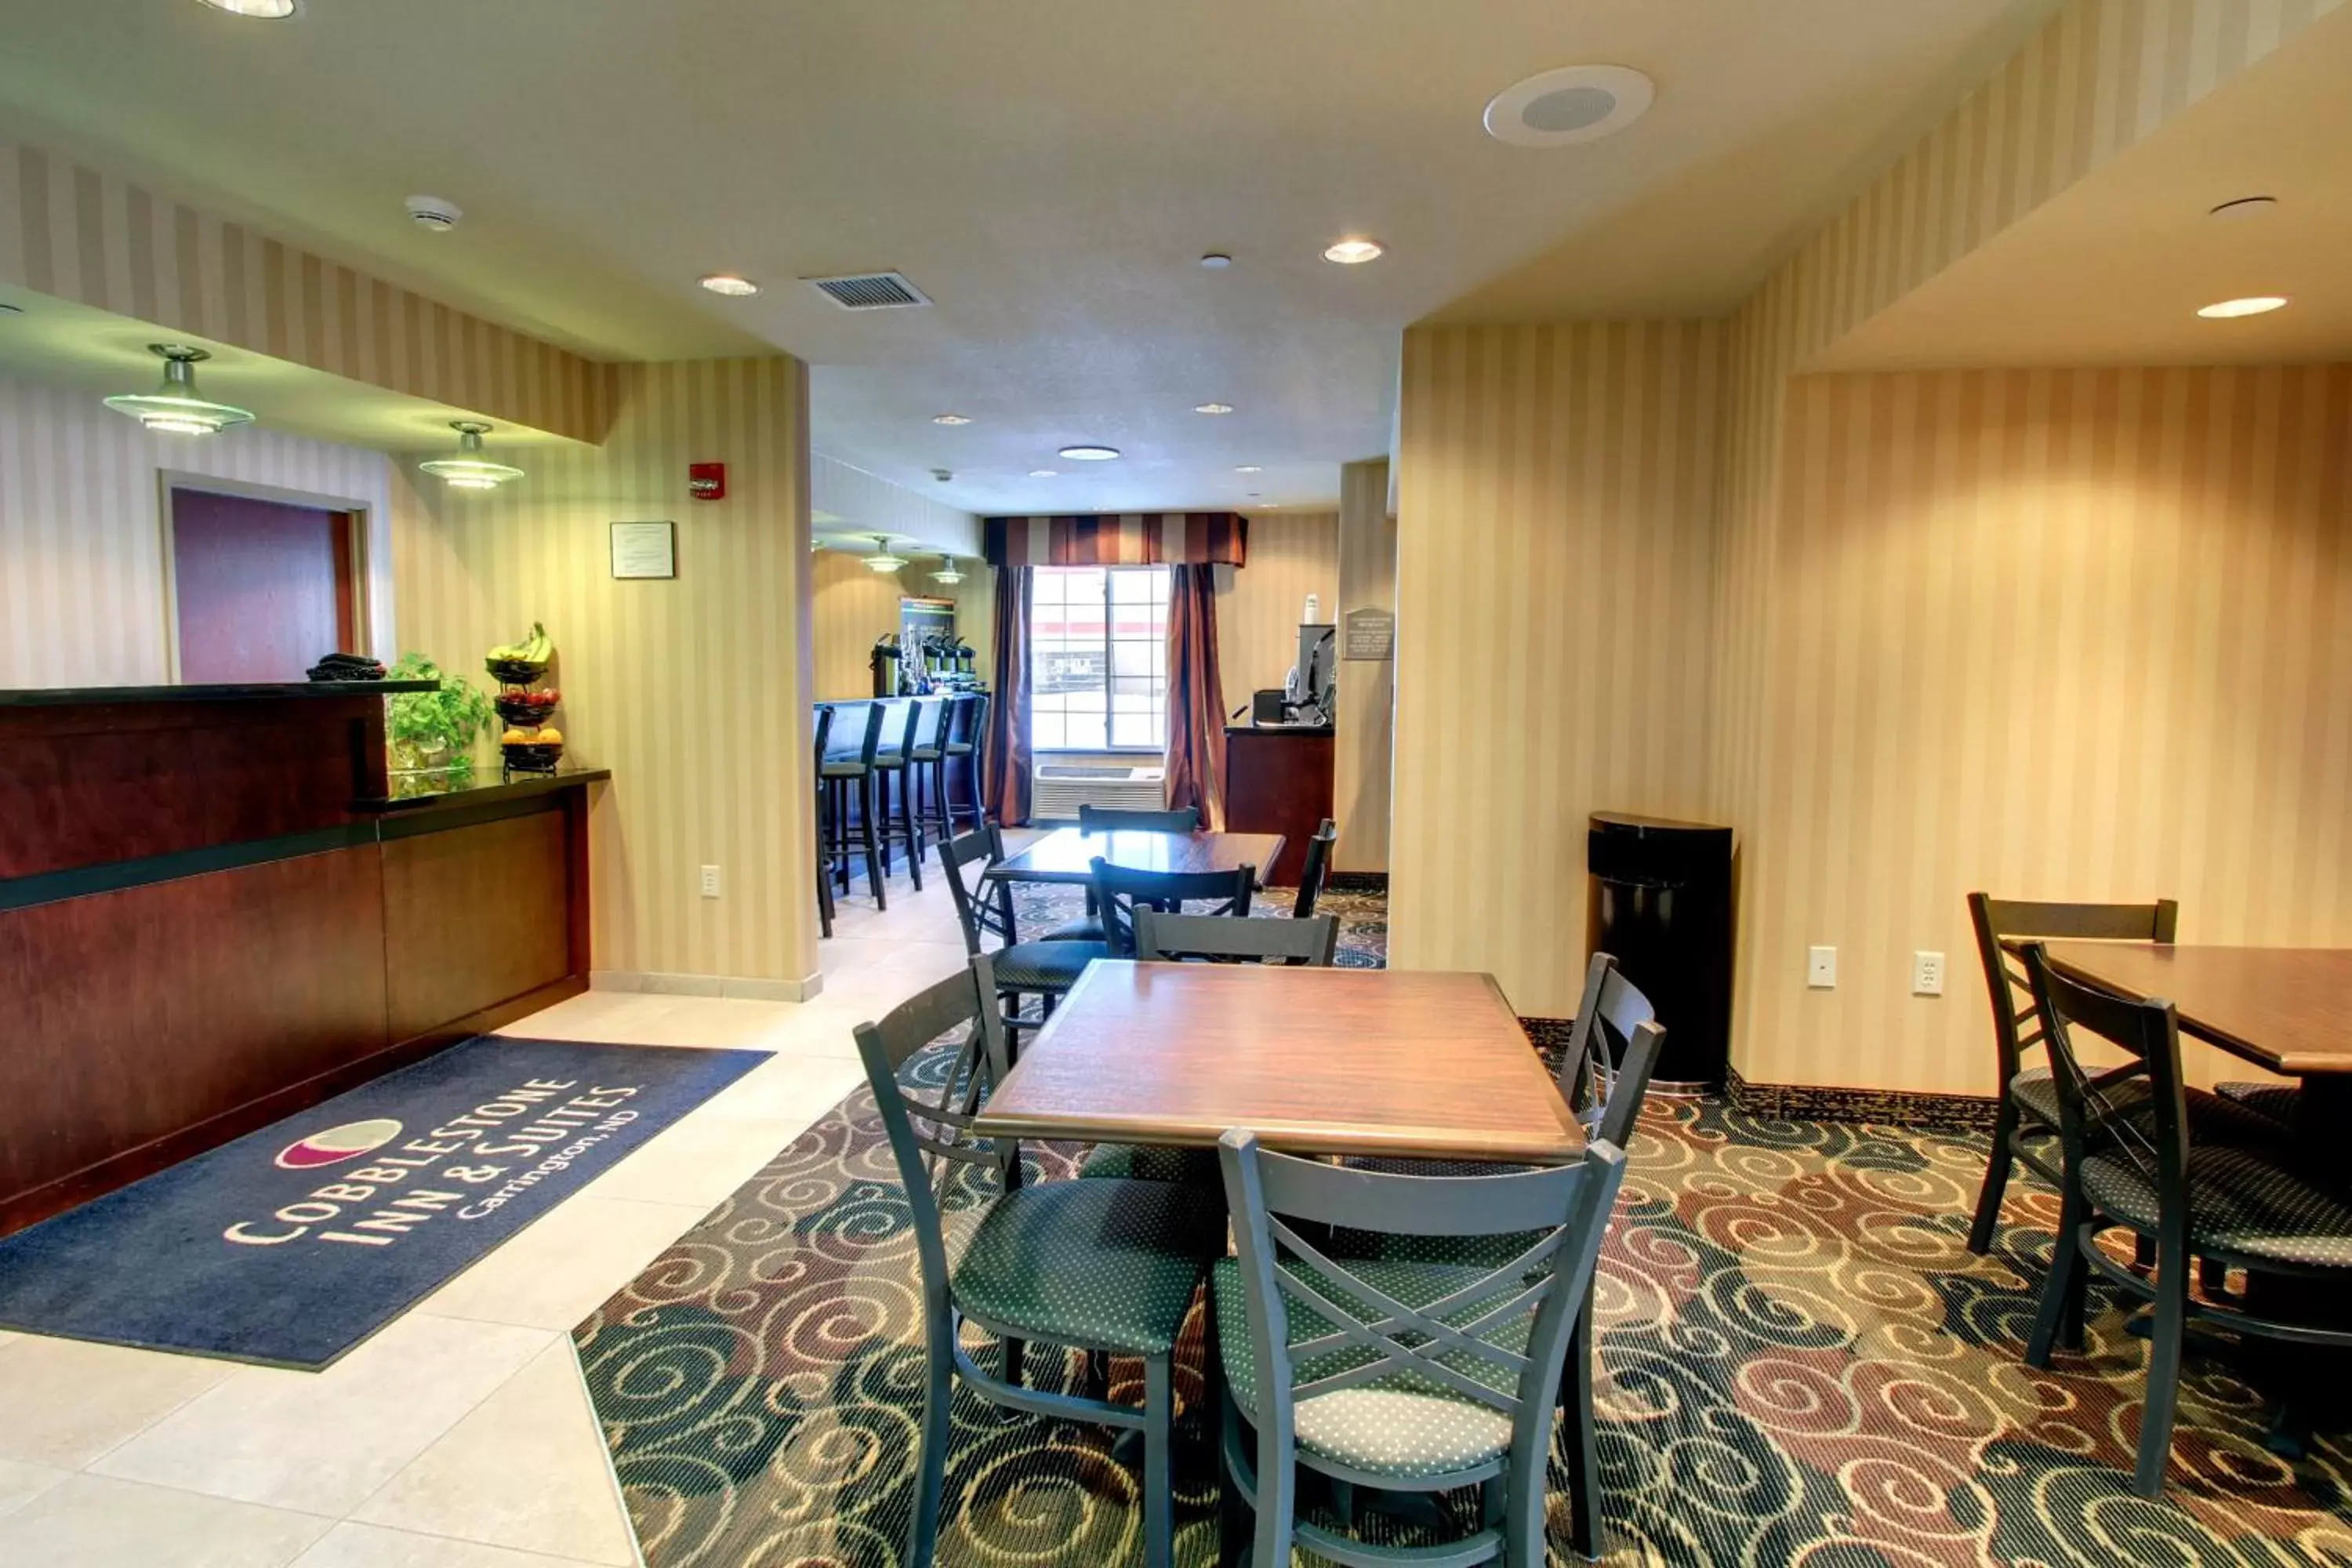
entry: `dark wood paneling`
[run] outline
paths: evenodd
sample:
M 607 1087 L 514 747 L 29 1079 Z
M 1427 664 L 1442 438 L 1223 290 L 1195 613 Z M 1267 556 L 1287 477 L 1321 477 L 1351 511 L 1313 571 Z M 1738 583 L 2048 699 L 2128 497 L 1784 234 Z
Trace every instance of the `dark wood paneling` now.
M 76 707 L 0 708 L 0 879 L 315 830 L 354 820 L 353 802 L 384 794 L 382 699 L 372 695 L 205 704 L 131 703 Z
M 559 981 L 572 973 L 567 817 L 560 797 L 547 797 L 547 809 L 491 823 L 387 841 L 383 847 L 389 1016 L 392 1038 L 404 1039 Z
M 12 1226 L 93 1185 L 115 1185 L 98 1168 L 138 1163 L 141 1151 L 197 1132 L 200 1147 L 222 1139 L 221 1120 L 383 1052 L 388 1044 L 380 850 L 371 847 L 313 855 L 0 913 L 0 1009 L 9 1026 L 0 1043 L 0 1226 Z
M 1270 884 L 1296 887 L 1303 872 L 1307 846 L 1323 820 L 1331 815 L 1334 794 L 1335 739 L 1330 735 L 1228 728 L 1224 794 L 1225 826 L 1229 831 L 1281 834 L 1286 848 L 1264 878 Z

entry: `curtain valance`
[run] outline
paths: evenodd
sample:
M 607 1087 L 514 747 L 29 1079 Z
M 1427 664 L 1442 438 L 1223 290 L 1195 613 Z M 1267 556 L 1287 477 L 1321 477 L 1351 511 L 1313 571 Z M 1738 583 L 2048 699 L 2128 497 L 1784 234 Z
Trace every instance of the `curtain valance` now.
M 1248 520 L 1233 512 L 1164 512 L 1153 513 L 1000 517 L 984 519 L 986 561 L 998 567 L 1171 564 L 1178 565 L 1245 564 Z

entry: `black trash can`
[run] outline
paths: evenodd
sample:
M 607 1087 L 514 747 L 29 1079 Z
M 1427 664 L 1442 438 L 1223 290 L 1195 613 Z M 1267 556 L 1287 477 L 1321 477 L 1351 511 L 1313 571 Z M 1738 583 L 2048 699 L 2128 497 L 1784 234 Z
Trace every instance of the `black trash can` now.
M 1665 1091 L 1721 1086 L 1727 1074 L 1733 959 L 1733 833 L 1728 826 L 1597 812 L 1589 818 L 1587 955 L 1604 951 L 1613 954 L 1625 976 L 1649 997 L 1665 1033 L 1653 1086 Z

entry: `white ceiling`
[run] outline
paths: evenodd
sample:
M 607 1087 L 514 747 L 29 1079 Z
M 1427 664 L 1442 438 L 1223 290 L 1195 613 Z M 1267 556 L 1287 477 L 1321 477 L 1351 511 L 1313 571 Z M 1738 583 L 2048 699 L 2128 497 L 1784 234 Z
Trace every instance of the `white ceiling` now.
M 2352 358 L 2352 296 L 2346 268 L 2352 252 L 2352 9 L 2321 20 L 2287 46 L 1834 344 L 1811 369 L 1844 370 L 1999 365 L 2038 366 L 2308 362 Z M 2253 295 L 2286 295 L 2291 305 L 2269 315 L 2219 321 L 2198 318 L 2199 306 Z M 2214 218 L 2216 205 L 2262 194 L 2278 198 L 2276 207 L 2254 217 Z
M 240 21 L 186 0 L 12 0 L 0 61 L 0 103 L 28 131 L 489 316 L 606 357 L 689 357 L 784 348 L 813 363 L 819 449 L 971 511 L 1123 510 L 1330 501 L 1339 462 L 1386 449 L 1401 329 L 1434 313 L 1671 314 L 1720 311 L 2053 8 L 2053 0 L 1818 0 L 1780 7 L 1743 0 L 912 0 L 855 7 L 798 0 L 310 0 L 292 23 Z M 1544 152 L 1498 145 L 1479 126 L 1489 96 L 1531 72 L 1582 60 L 1635 65 L 1659 83 L 1650 115 L 1613 139 Z M 895 266 L 938 301 L 931 310 L 846 314 L 792 280 Z M 437 237 L 407 224 L 401 199 L 422 190 L 464 205 L 465 226 Z M 1320 260 L 1324 245 L 1352 233 L 1387 241 L 1386 259 L 1348 269 Z M 747 302 L 705 296 L 693 279 L 724 268 L 768 285 Z M 1051 456 L 1076 440 L 1122 447 L 1126 460 L 1087 468 Z M 1212 248 L 1236 258 L 1222 274 L 1195 265 Z M 1222 418 L 1190 412 L 1211 399 L 1237 407 Z M 974 418 L 958 429 L 929 422 L 946 409 Z

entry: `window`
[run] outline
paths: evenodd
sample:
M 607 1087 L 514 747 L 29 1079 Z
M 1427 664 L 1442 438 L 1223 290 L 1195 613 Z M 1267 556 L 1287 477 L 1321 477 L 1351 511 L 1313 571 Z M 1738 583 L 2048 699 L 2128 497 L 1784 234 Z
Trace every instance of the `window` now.
M 1041 567 L 1033 573 L 1031 611 L 1032 744 L 1036 751 L 1164 750 L 1165 743 L 1166 644 L 1170 588 L 1170 573 L 1165 566 Z

